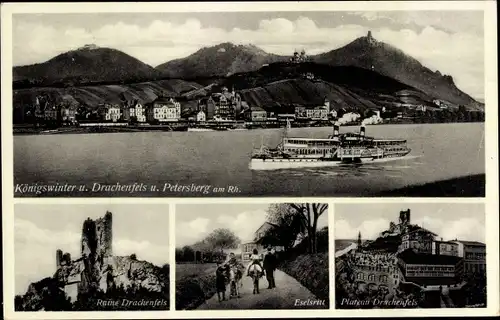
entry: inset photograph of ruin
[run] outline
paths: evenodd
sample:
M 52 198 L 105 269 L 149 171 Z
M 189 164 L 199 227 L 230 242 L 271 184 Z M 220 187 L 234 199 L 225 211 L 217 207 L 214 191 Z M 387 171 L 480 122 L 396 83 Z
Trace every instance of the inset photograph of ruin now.
M 287 203 L 285 204 L 201 204 L 177 205 L 176 210 L 176 250 L 175 254 L 176 278 L 176 310 L 216 310 L 229 309 L 233 310 L 258 309 L 329 309 L 328 205 L 318 203 Z
M 169 296 L 169 218 L 168 205 L 109 205 L 64 205 L 16 204 L 15 209 L 15 311 L 94 311 L 117 310 L 170 310 Z
M 483 204 L 452 204 L 432 203 L 426 204 L 399 203 L 395 204 L 339 204 L 335 206 L 335 223 L 336 309 L 443 308 L 465 308 L 486 307 L 486 255 L 485 232 L 485 210 Z

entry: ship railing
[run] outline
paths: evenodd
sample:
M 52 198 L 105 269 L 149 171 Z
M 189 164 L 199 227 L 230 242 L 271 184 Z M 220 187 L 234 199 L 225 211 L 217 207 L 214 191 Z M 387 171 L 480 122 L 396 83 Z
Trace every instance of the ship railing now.
M 366 148 L 350 147 L 346 148 L 342 148 L 341 151 L 341 155 L 350 156 L 357 156 L 364 155 L 367 150 Z

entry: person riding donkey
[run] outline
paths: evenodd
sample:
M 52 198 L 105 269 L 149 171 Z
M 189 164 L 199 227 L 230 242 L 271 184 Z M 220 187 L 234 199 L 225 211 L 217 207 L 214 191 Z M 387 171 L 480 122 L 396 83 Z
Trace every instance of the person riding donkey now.
M 227 257 L 225 263 L 224 261 L 224 265 L 231 267 L 236 267 L 239 269 L 243 269 L 244 267 L 238 260 L 233 252 L 231 252 Z
M 253 253 L 250 258 L 250 260 L 251 260 L 246 269 L 247 273 L 246 271 L 248 277 L 251 277 L 251 271 L 254 270 L 260 273 L 260 276 L 263 276 L 263 267 L 261 263 L 261 258 L 258 254 L 258 250 L 254 248 L 252 253 Z
M 232 283 L 230 297 L 233 295 L 239 296 L 239 286 L 243 285 L 241 281 L 243 274 L 243 269 L 245 268 L 237 258 L 232 251 L 228 256 L 226 261 L 224 264 L 228 270 L 229 282 L 230 286 Z

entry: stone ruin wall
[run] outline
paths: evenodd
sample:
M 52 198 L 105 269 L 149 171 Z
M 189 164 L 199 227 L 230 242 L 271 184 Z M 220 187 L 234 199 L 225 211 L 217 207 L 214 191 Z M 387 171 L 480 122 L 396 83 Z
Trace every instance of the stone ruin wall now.
M 112 262 L 112 212 L 106 212 L 105 216 L 94 220 L 87 218 L 83 223 L 81 241 L 81 258 L 72 261 L 71 255 L 59 249 L 56 252 L 56 264 L 57 268 L 55 276 L 61 284 L 67 286 L 78 286 L 78 292 L 87 292 L 93 287 L 101 287 L 103 275 L 106 272 L 108 264 Z

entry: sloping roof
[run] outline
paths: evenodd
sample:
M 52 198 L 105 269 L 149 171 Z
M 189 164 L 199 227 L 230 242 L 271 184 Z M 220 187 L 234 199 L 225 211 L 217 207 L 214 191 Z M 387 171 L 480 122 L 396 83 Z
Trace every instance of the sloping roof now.
M 407 282 L 412 282 L 421 285 L 429 286 L 440 285 L 444 286 L 458 284 L 460 282 L 453 278 L 448 277 L 409 277 L 404 279 Z
M 253 106 L 249 109 L 252 111 L 265 111 L 264 109 L 258 106 Z
M 177 102 L 175 98 L 173 97 L 159 97 L 152 102 L 154 103 L 168 103 Z M 172 101 L 169 100 L 173 99 L 172 100 Z
M 198 114 L 198 111 L 194 109 L 188 108 L 189 109 L 182 110 L 181 115 L 183 117 L 187 117 L 194 116 Z
M 399 254 L 399 258 L 406 263 L 411 264 L 415 264 L 438 265 L 455 265 L 463 259 L 458 257 L 453 256 L 441 255 L 423 254 L 419 254 L 410 249 L 408 249 Z
M 449 242 L 456 242 L 461 243 L 465 245 L 472 246 L 485 246 L 485 244 L 477 241 L 468 241 L 458 240 L 454 240 Z

